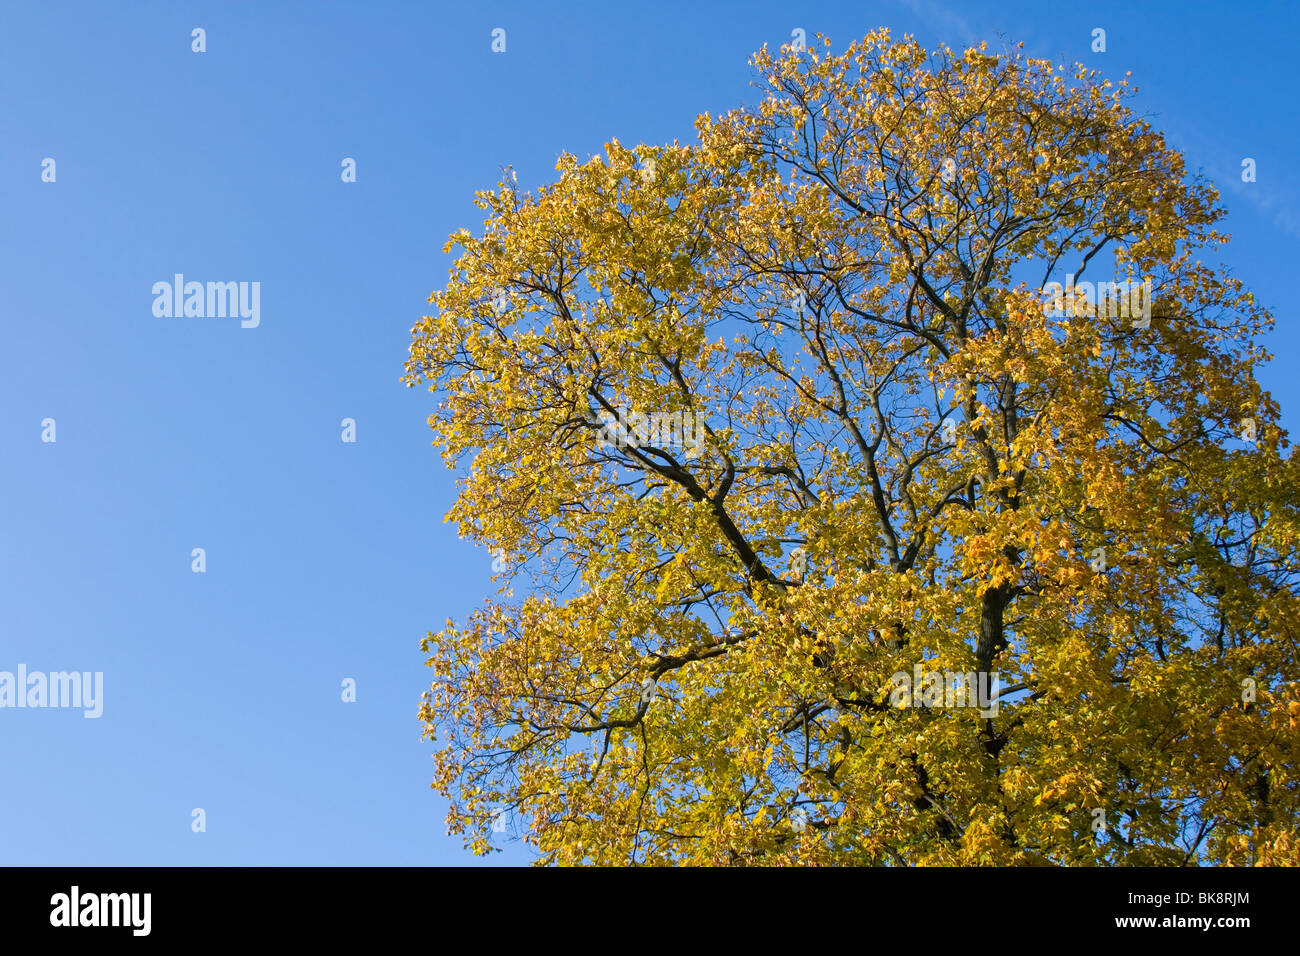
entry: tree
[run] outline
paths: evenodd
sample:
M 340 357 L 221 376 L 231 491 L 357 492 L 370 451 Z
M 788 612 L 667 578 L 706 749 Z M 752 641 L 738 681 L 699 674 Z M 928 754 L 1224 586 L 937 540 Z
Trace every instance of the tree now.
M 497 599 L 422 643 L 435 676 L 420 712 L 428 736 L 440 743 L 433 786 L 452 800 L 448 823 L 478 852 L 490 851 L 493 820 L 512 820 L 547 862 L 743 864 L 1298 863 L 1297 468 L 1275 403 L 1254 378 L 1271 318 L 1224 268 L 1201 263 L 1223 245 L 1217 193 L 1124 104 L 1132 88 L 1011 52 L 926 50 L 880 30 L 844 51 L 761 50 L 752 61 L 768 87 L 757 107 L 697 120 L 698 143 L 628 149 L 614 141 L 586 164 L 563 154 L 555 183 L 524 193 L 509 177 L 476 199 L 488 215 L 482 235 L 453 234 L 460 257 L 413 334 L 406 384 L 426 383 L 442 400 L 429 420 L 449 464 L 472 458 L 448 519 L 511 562 Z

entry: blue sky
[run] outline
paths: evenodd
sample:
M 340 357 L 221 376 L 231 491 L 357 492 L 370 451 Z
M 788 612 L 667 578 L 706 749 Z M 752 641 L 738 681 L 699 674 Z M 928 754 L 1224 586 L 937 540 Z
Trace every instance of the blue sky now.
M 748 54 L 789 40 L 793 28 L 830 35 L 837 48 L 883 24 L 927 43 L 1024 42 L 1030 54 L 1087 63 L 1118 79 L 1131 69 L 1149 119 L 1222 189 L 1233 270 L 1279 318 L 1268 344 L 1279 359 L 1263 374 L 1293 431 L 1300 398 L 1291 365 L 1300 342 L 1288 309 L 1300 240 L 1293 42 L 1300 14 L 1286 4 L 851 3 L 461 4 L 405 3 L 14 3 L 0 7 L 0 651 L 0 670 L 104 672 L 103 716 L 90 720 L 74 709 L 0 709 L 0 863 L 65 865 L 464 864 L 475 860 L 444 828 L 445 805 L 429 788 L 433 744 L 422 740 L 415 710 L 428 679 L 418 641 L 490 594 L 491 559 L 442 522 L 454 494 L 425 422 L 432 396 L 399 384 L 411 328 L 447 274 L 446 234 L 482 223 L 471 197 L 512 163 L 523 186 L 548 180 L 561 150 L 585 158 L 613 136 L 626 144 L 693 140 L 693 118 L 754 101 Z M 156 318 L 151 287 L 181 272 L 190 280 L 260 282 L 260 325 L 242 329 L 237 318 Z M 510 840 L 491 863 L 523 863 L 530 853 Z M 1107 29 L 1107 53 L 1090 52 L 1092 28 Z M 1240 182 L 1242 158 L 1256 159 L 1258 181 Z M 494 27 L 506 29 L 506 53 L 490 52 Z M 340 181 L 343 158 L 356 159 L 357 182 Z M 206 53 L 191 52 L 193 28 L 206 29 Z M 356 420 L 356 443 L 341 441 L 342 418 Z M 206 833 L 191 832 L 192 809 L 206 811 Z M 205 549 L 206 572 L 191 571 L 191 549 Z M 357 702 L 340 700 L 343 679 L 356 680 Z M 41 181 L 44 158 L 55 159 L 55 182 Z M 45 418 L 55 419 L 56 442 L 41 441 Z

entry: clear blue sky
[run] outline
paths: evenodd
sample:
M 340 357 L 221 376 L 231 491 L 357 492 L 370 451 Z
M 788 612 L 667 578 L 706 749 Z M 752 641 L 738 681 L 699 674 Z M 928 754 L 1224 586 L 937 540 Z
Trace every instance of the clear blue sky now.
M 449 266 L 441 248 L 449 231 L 482 223 L 470 197 L 513 163 L 522 186 L 548 180 L 563 149 L 585 158 L 613 136 L 627 144 L 692 140 L 694 116 L 754 101 L 747 55 L 804 27 L 842 45 L 880 25 L 955 46 L 1023 40 L 1030 54 L 1086 62 L 1117 78 L 1131 69 L 1150 119 L 1222 188 L 1235 272 L 1279 315 L 1266 380 L 1294 431 L 1300 396 L 1292 366 L 1300 343 L 1291 309 L 1300 243 L 1295 41 L 1300 15 L 1286 3 L 737 3 L 5 3 L 0 16 L 0 669 L 103 671 L 103 716 L 85 720 L 78 710 L 0 709 L 0 864 L 444 864 L 474 861 L 444 827 L 445 804 L 429 789 L 432 744 L 421 739 L 415 710 L 428 678 L 418 640 L 490 593 L 491 559 L 442 522 L 453 492 L 425 422 L 432 397 L 398 384 L 411 330 Z M 195 281 L 260 281 L 260 327 L 244 330 L 237 319 L 155 318 L 151 286 L 180 272 Z M 509 844 L 492 862 L 522 862 L 530 854 Z M 1258 182 L 1240 182 L 1241 158 L 1257 160 Z M 1107 53 L 1090 52 L 1092 28 L 1107 29 Z M 357 183 L 340 182 L 342 158 L 357 160 Z M 506 29 L 507 53 L 490 52 L 492 28 Z M 206 29 L 207 53 L 191 53 L 192 28 Z M 340 701 L 340 681 L 355 678 L 358 702 Z M 356 444 L 340 441 L 342 418 L 356 419 Z M 207 833 L 190 831 L 194 807 L 207 811 Z M 194 547 L 206 549 L 207 572 L 190 571 Z M 56 419 L 56 443 L 40 441 L 44 418 Z M 41 182 L 44 158 L 56 160 L 56 182 Z

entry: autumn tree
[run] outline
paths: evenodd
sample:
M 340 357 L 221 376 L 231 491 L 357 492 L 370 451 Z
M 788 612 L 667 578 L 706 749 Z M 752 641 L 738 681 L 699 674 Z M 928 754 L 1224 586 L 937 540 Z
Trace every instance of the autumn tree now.
M 756 106 L 697 120 L 698 143 L 607 148 L 585 163 L 563 154 L 553 184 L 523 192 L 510 176 L 478 197 L 486 227 L 454 234 L 455 268 L 414 332 L 406 379 L 437 394 L 431 423 L 448 464 L 468 463 L 448 519 L 508 564 L 493 600 L 423 642 L 434 677 L 420 715 L 437 747 L 434 787 L 452 800 L 448 823 L 479 853 L 490 850 L 501 820 L 536 846 L 541 862 L 742 864 L 1291 863 L 1299 862 L 1297 468 L 1274 402 L 1255 380 L 1270 315 L 1213 259 L 1223 246 L 1217 193 L 1127 105 L 1129 85 L 1010 52 L 927 50 L 879 30 L 836 56 L 829 46 L 754 55 L 764 92 Z

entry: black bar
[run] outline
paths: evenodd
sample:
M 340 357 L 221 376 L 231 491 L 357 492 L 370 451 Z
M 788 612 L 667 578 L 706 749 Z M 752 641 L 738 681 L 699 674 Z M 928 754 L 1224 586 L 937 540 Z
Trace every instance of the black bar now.
M 715 934 L 732 947 L 746 938 L 769 944 L 787 933 L 820 935 L 827 942 L 848 933 L 860 937 L 864 953 L 890 941 L 912 946 L 964 937 L 972 945 L 1019 944 L 1036 937 L 1042 942 L 1136 939 L 1180 943 L 1195 934 L 1228 946 L 1263 929 L 1271 935 L 1293 930 L 1295 871 L 1255 869 L 946 869 L 820 870 L 706 869 L 621 871 L 462 868 L 13 868 L 0 871 L 0 922 L 7 941 L 32 937 L 94 944 L 106 940 L 222 941 L 369 942 L 414 935 L 440 950 L 466 934 L 495 950 L 512 939 L 534 946 L 546 942 L 609 946 L 656 938 L 664 945 L 695 944 Z M 117 926 L 52 925 L 69 922 L 75 885 L 81 918 L 120 922 Z M 1150 925 L 1118 925 L 1133 919 L 1155 919 Z M 143 918 L 145 893 L 149 894 L 147 936 Z M 142 894 L 128 902 L 118 894 Z

